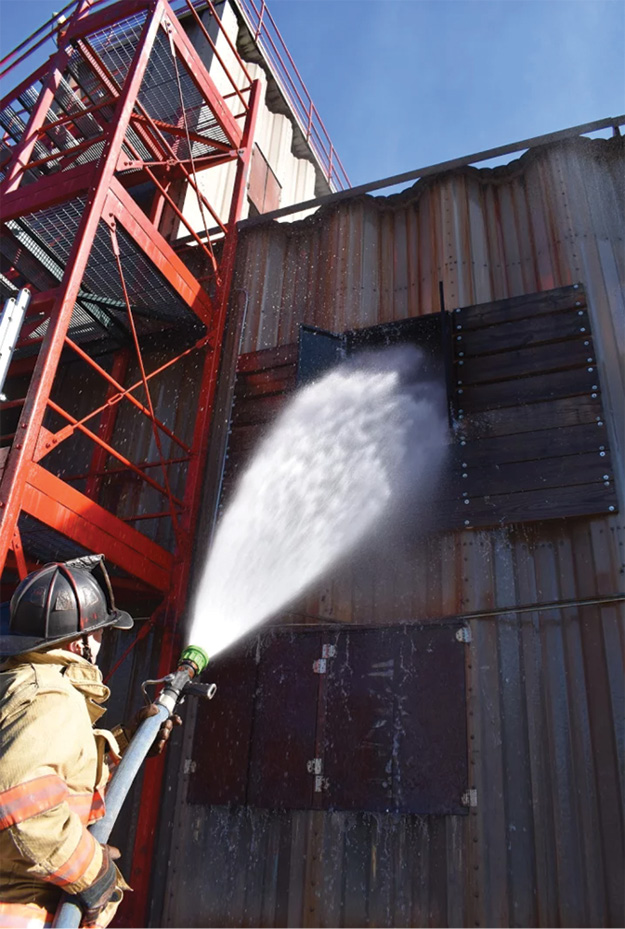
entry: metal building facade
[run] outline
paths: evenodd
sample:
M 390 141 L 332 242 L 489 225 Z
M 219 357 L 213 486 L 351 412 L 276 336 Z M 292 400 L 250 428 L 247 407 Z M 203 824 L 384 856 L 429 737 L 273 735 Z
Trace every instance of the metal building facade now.
M 609 140 L 580 139 L 532 150 L 519 160 L 495 170 L 462 169 L 422 180 L 410 190 L 389 199 L 360 197 L 328 207 L 299 224 L 264 223 L 241 232 L 234 286 L 249 297 L 242 351 L 248 352 L 296 342 L 300 322 L 338 331 L 436 311 L 441 279 L 449 309 L 583 281 L 588 296 L 620 501 L 621 514 L 547 521 L 498 529 L 430 534 L 407 554 L 398 551 L 382 565 L 339 570 L 284 619 L 295 623 L 303 616 L 362 625 L 464 618 L 472 631 L 466 654 L 468 746 L 472 799 L 469 815 L 445 817 L 200 806 L 185 801 L 194 722 L 189 710 L 181 766 L 170 761 L 170 789 L 177 798 L 154 869 L 164 879 L 164 893 L 155 894 L 152 915 L 154 925 L 344 926 L 381 925 L 621 925 L 623 921 L 623 720 L 624 580 L 623 471 L 624 373 L 623 140 L 617 136 Z

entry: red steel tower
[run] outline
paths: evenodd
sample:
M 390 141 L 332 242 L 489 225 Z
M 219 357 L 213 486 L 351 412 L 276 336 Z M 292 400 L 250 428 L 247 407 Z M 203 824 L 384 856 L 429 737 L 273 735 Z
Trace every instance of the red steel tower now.
M 76 0 L 4 61 L 5 76 L 34 49 L 53 38 L 56 46 L 50 58 L 0 102 L 2 197 L 1 285 L 5 297 L 27 286 L 32 295 L 2 394 L 0 456 L 0 566 L 3 571 L 3 599 L 36 563 L 88 552 L 104 552 L 119 596 L 167 619 L 159 658 L 165 672 L 171 663 L 178 619 L 185 604 L 195 522 L 233 271 L 237 224 L 244 201 L 260 92 L 226 33 L 227 63 L 216 46 L 221 22 L 210 0 L 202 18 L 189 0 L 173 9 L 166 0 Z M 227 217 L 221 217 L 204 192 L 206 172 L 228 163 L 237 164 Z M 192 189 L 205 227 L 199 236 L 182 214 L 182 195 Z M 188 392 L 183 422 L 163 393 L 172 386 Z M 164 220 L 186 237 L 185 248 L 176 250 L 159 230 Z M 204 62 L 218 59 L 221 66 L 220 90 Z M 144 796 L 147 819 L 155 813 Z

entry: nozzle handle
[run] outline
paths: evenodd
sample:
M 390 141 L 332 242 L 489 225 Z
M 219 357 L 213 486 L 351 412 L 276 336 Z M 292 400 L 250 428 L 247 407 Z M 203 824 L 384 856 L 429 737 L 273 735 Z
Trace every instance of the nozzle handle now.
M 184 694 L 201 698 L 212 700 L 217 690 L 217 685 L 213 683 L 209 684 L 203 684 L 191 682 L 192 683 L 187 684 L 184 690 Z

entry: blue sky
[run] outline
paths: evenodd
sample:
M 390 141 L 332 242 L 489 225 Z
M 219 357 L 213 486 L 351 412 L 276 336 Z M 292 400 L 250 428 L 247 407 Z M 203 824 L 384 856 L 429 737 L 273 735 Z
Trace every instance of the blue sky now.
M 268 0 L 268 5 L 317 106 L 353 184 L 364 183 L 462 155 L 625 112 L 625 2 L 621 0 Z M 0 49 L 3 55 L 64 4 L 63 0 L 0 0 Z

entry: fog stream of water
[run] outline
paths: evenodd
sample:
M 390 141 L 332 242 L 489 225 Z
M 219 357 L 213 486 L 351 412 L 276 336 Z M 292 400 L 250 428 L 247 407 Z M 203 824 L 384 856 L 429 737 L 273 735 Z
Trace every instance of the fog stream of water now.
M 282 610 L 328 571 L 334 564 L 368 538 L 392 512 L 401 513 L 408 498 L 426 500 L 446 449 L 447 429 L 437 390 L 419 376 L 422 359 L 417 350 L 404 348 L 378 352 L 356 362 L 342 365 L 296 393 L 259 445 L 220 521 L 194 600 L 189 641 L 204 648 L 210 656 L 216 655 L 263 621 Z

